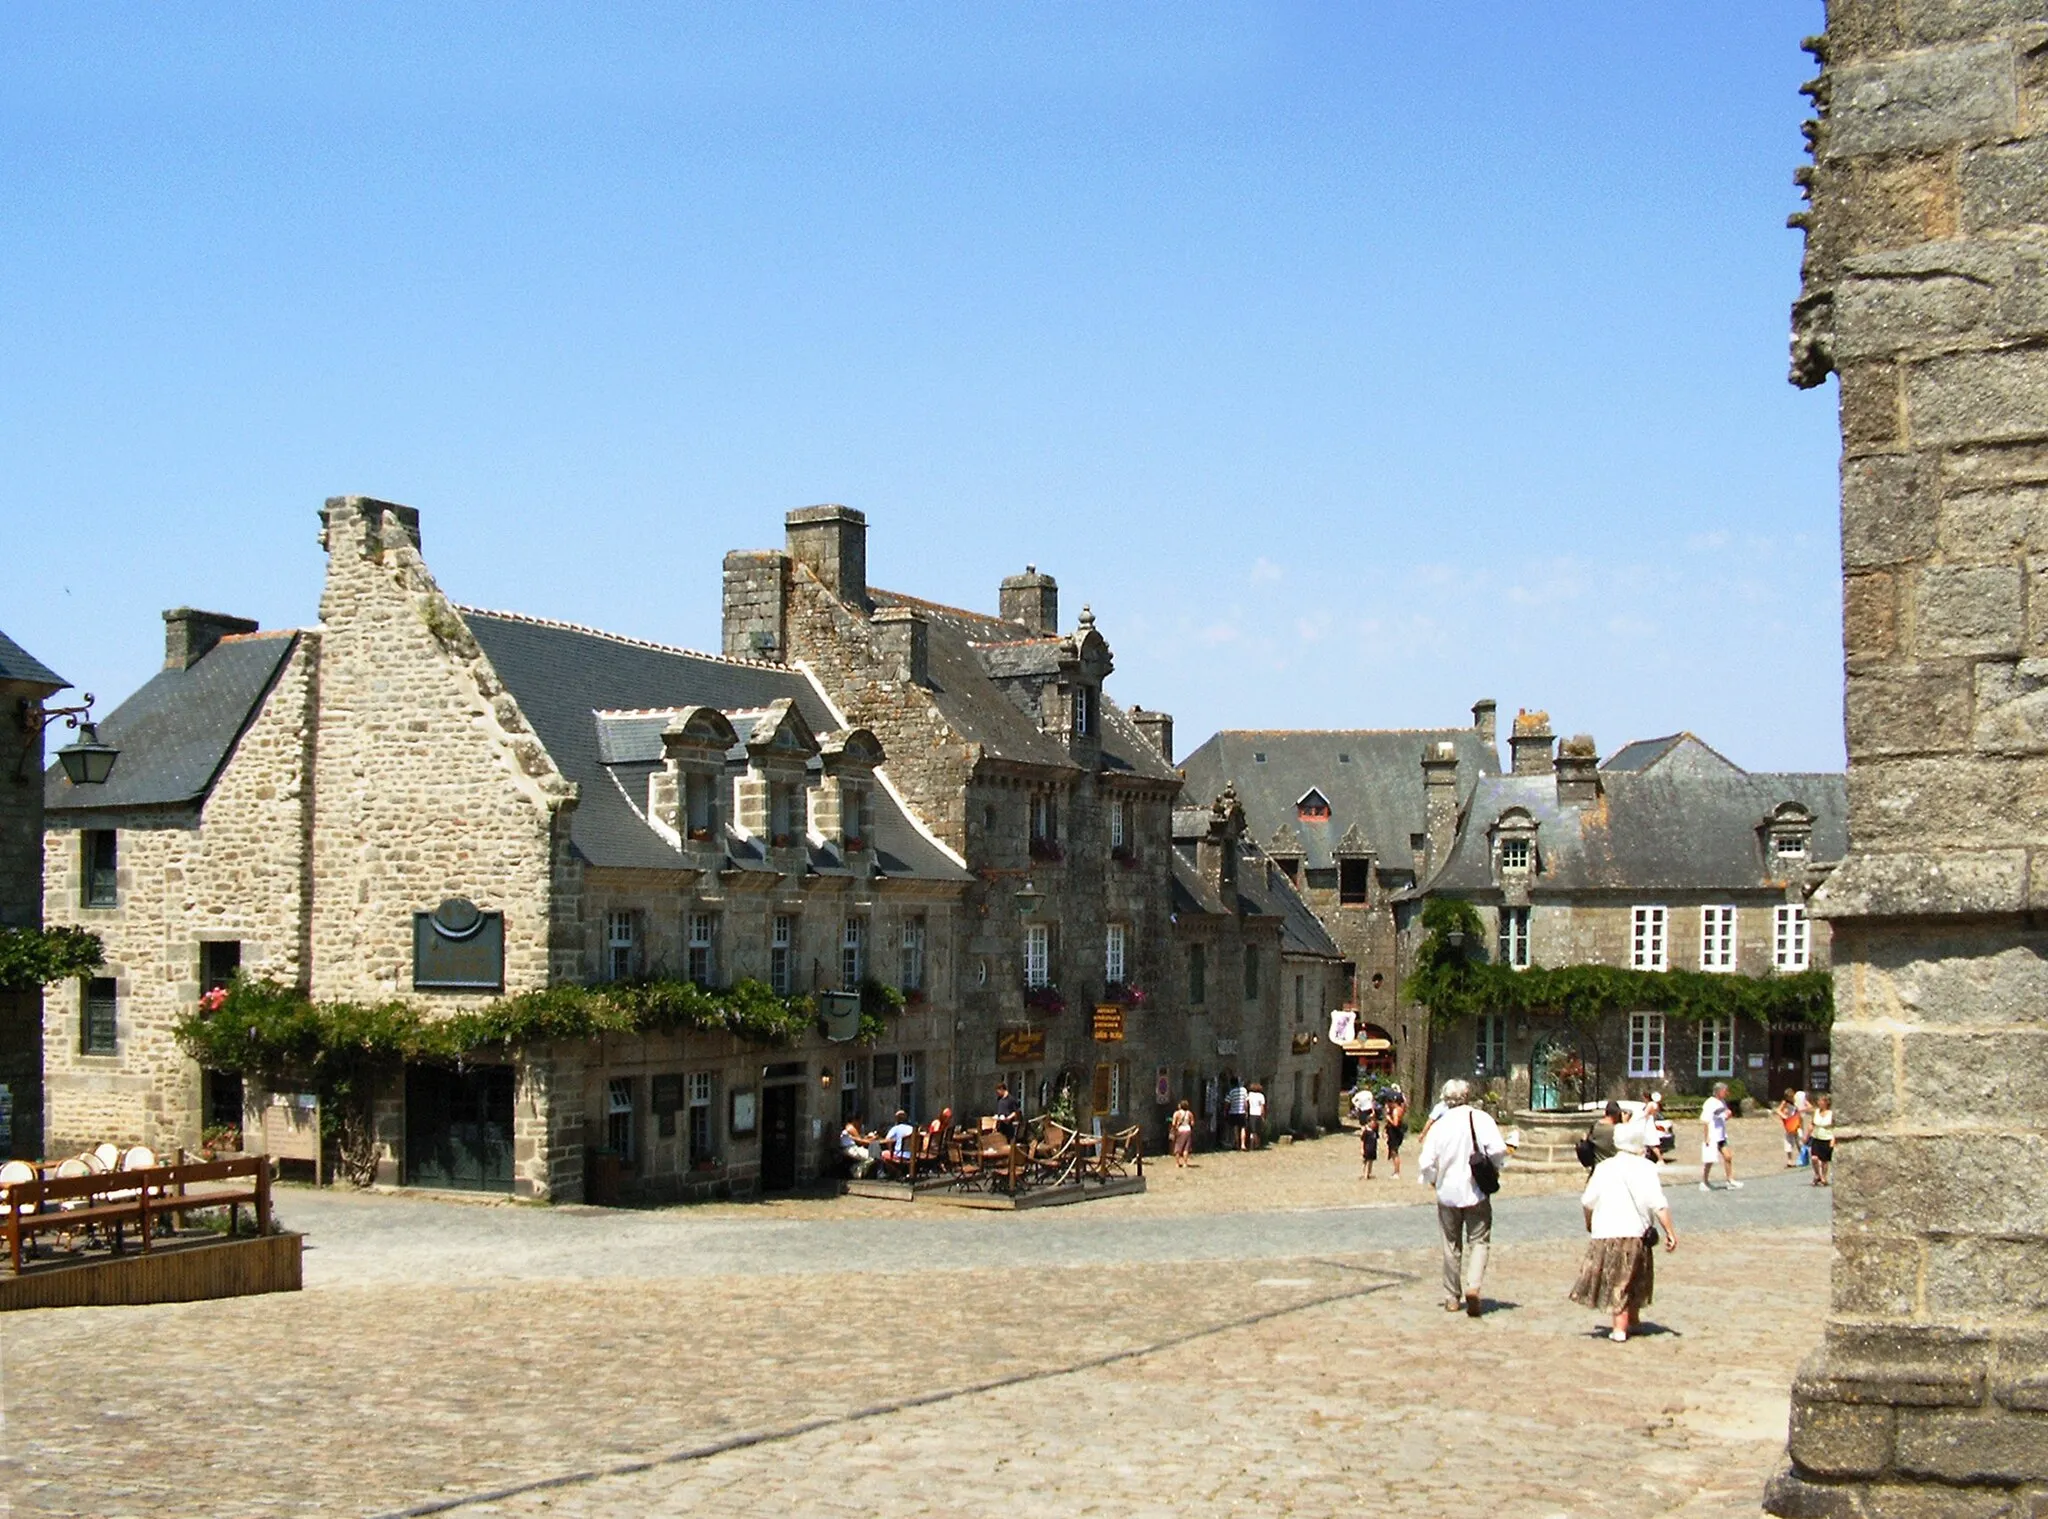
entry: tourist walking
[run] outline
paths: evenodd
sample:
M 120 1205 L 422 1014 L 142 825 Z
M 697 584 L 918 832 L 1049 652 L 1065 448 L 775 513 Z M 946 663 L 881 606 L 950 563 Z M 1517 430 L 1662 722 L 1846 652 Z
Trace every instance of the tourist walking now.
M 1170 1118 L 1170 1145 L 1177 1169 L 1186 1169 L 1191 1155 L 1195 1123 L 1195 1118 L 1188 1099 L 1182 1097 Z
M 1801 1146 L 1803 1123 L 1797 1095 L 1792 1089 L 1785 1089 L 1775 1109 L 1775 1113 L 1781 1125 L 1786 1168 L 1795 1168 L 1799 1163 L 1799 1153 Z
M 1740 1189 L 1744 1184 L 1734 1178 L 1732 1156 L 1728 1145 L 1727 1128 L 1731 1110 L 1728 1101 L 1728 1084 L 1722 1082 L 1714 1084 L 1712 1094 L 1702 1106 L 1700 1115 L 1703 1134 L 1701 1154 L 1702 1168 L 1701 1190 L 1712 1190 L 1711 1177 L 1714 1164 L 1718 1160 L 1723 1168 L 1727 1188 Z
M 1591 1240 L 1568 1299 L 1610 1315 L 1609 1340 L 1622 1343 L 1641 1326 L 1640 1310 L 1652 1301 L 1657 1226 L 1662 1226 L 1665 1249 L 1676 1250 L 1677 1238 L 1656 1166 L 1646 1158 L 1643 1127 L 1631 1122 L 1616 1133 L 1616 1153 L 1597 1164 L 1582 1195 L 1582 1211 Z
M 1812 1186 L 1831 1186 L 1831 1169 L 1834 1150 L 1834 1125 L 1835 1119 L 1830 1095 L 1823 1093 L 1816 1098 L 1811 1120 L 1809 1143 L 1813 1173 Z
M 1381 1119 L 1376 1108 L 1368 1107 L 1361 1116 L 1361 1136 L 1363 1179 L 1369 1181 L 1373 1179 L 1373 1168 L 1379 1156 L 1381 1136 Z
M 1226 1097 L 1227 1126 L 1229 1136 L 1226 1142 L 1241 1150 L 1247 1148 L 1247 1130 L 1246 1121 L 1248 1093 L 1243 1083 L 1234 1079 Z
M 1387 1153 L 1394 1177 L 1398 1179 L 1401 1175 L 1401 1151 L 1405 1135 L 1405 1121 L 1409 1106 L 1398 1085 L 1389 1090 L 1383 1109 L 1383 1135 Z
M 1455 1311 L 1462 1306 L 1471 1318 L 1481 1315 L 1481 1290 L 1489 1251 L 1492 1219 L 1491 1193 L 1498 1187 L 1499 1169 L 1507 1160 L 1507 1147 L 1492 1116 L 1470 1107 L 1471 1086 L 1463 1080 L 1451 1080 L 1442 1087 L 1443 1115 L 1424 1136 L 1419 1167 L 1421 1183 L 1435 1187 L 1443 1246 L 1443 1279 L 1446 1311 Z
M 1638 1116 L 1643 1131 L 1646 1158 L 1658 1164 L 1663 1163 L 1667 1153 L 1662 1130 L 1661 1092 L 1652 1091 L 1644 1102 Z
M 1248 1148 L 1258 1148 L 1263 1146 L 1267 1098 L 1261 1083 L 1253 1082 L 1246 1096 L 1246 1126 L 1249 1138 Z

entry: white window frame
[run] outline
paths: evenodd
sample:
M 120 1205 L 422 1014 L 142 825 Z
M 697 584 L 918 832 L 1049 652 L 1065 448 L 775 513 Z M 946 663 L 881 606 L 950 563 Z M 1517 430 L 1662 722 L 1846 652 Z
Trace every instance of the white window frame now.
M 1128 1094 L 1128 1061 L 1117 1060 L 1109 1062 L 1109 1115 L 1122 1116 L 1125 1111 Z
M 1028 988 L 1042 988 L 1050 985 L 1050 940 L 1049 927 L 1043 923 L 1026 924 L 1024 944 L 1024 971 L 1025 983 Z
M 790 915 L 778 914 L 773 916 L 771 928 L 770 967 L 770 988 L 778 995 L 788 996 L 792 993 L 794 953 L 794 918 Z
M 1803 904 L 1780 904 L 1773 909 L 1773 963 L 1777 969 L 1785 971 L 1804 971 L 1811 965 L 1811 925 L 1807 907 Z
M 1475 1075 L 1482 1077 L 1506 1075 L 1508 1069 L 1507 1058 L 1507 1020 L 1504 1014 L 1480 1014 L 1475 1021 Z
M 1704 972 L 1731 973 L 1737 968 L 1737 907 L 1726 904 L 1703 905 L 1700 911 L 1700 969 Z
M 923 990 L 925 975 L 926 922 L 921 916 L 904 919 L 900 941 L 899 971 L 901 989 L 907 992 Z
M 1735 1074 L 1735 1052 L 1734 1021 L 1731 1015 L 1703 1016 L 1698 1026 L 1698 1074 L 1703 1077 L 1729 1078 Z
M 633 1078 L 611 1078 L 607 1084 L 607 1114 L 606 1137 L 608 1144 L 618 1152 L 622 1163 L 629 1166 L 637 1160 L 637 1103 Z
M 637 938 L 636 915 L 630 911 L 611 911 L 606 917 L 605 980 L 614 982 L 628 979 L 634 972 L 634 954 Z
M 1632 908 L 1631 963 L 1634 970 L 1663 971 L 1668 969 L 1669 925 L 1669 910 L 1661 905 L 1640 905 Z
M 1526 873 L 1532 868 L 1533 854 L 1533 841 L 1525 834 L 1504 835 L 1499 842 L 1501 870 L 1505 873 Z
M 1126 801 L 1121 799 L 1112 799 L 1110 806 L 1110 848 L 1116 850 L 1125 847 L 1127 834 Z
M 1515 970 L 1526 969 L 1531 964 L 1530 951 L 1531 908 L 1505 906 L 1500 909 L 1499 930 L 1499 949 L 1502 962 Z
M 843 922 L 841 945 L 841 990 L 849 992 L 858 992 L 866 975 L 865 946 L 865 925 L 862 919 L 849 915 Z
M 1639 1011 L 1628 1014 L 1628 1075 L 1632 1078 L 1656 1078 L 1664 1075 L 1667 1023 L 1663 1012 Z
M 717 913 L 693 912 L 688 915 L 687 932 L 687 966 L 689 979 L 697 985 L 708 988 L 714 985 L 717 972 L 716 953 Z
M 1125 984 L 1127 977 L 1127 930 L 1125 925 L 1120 923 L 1109 923 L 1105 930 L 1105 982 L 1112 986 Z

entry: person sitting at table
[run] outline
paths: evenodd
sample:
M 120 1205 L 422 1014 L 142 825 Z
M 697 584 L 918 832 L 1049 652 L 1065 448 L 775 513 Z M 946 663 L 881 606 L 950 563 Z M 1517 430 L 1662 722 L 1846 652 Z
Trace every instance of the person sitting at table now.
M 994 1113 L 996 1127 L 1006 1140 L 1015 1141 L 1021 1128 L 1022 1116 L 1020 1106 L 1005 1083 L 997 1083 Z
M 906 1111 L 896 1110 L 893 1123 L 882 1137 L 885 1149 L 881 1159 L 884 1167 L 893 1170 L 907 1171 L 911 1161 L 916 1130 L 909 1122 Z
M 877 1137 L 863 1133 L 857 1117 L 848 1119 L 839 1136 L 840 1153 L 849 1177 L 855 1179 L 865 1178 L 873 1168 L 875 1161 L 869 1147 Z

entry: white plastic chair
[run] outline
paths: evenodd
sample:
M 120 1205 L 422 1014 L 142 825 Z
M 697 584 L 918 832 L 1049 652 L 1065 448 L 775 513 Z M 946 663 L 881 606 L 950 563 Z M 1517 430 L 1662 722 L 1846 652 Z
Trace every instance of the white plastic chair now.
M 102 1169 L 110 1171 L 118 1168 L 121 1161 L 121 1149 L 111 1142 L 102 1142 L 91 1151 L 101 1164 Z
M 148 1146 L 137 1145 L 126 1150 L 120 1157 L 118 1169 L 130 1171 L 154 1167 L 159 1163 L 155 1154 Z
M 83 1169 L 67 1172 L 62 1167 L 71 1165 L 73 1161 L 67 1161 L 60 1165 L 59 1175 L 80 1175 L 103 1174 L 112 1170 L 112 1162 L 103 1158 L 96 1149 L 82 1152 L 72 1159 Z

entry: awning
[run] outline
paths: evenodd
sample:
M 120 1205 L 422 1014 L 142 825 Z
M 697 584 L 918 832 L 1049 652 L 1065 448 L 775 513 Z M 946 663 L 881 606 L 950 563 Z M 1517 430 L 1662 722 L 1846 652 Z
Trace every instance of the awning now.
M 1346 1055 L 1360 1056 L 1390 1053 L 1393 1047 L 1392 1042 L 1384 1038 L 1369 1038 L 1342 1043 L 1341 1048 Z

